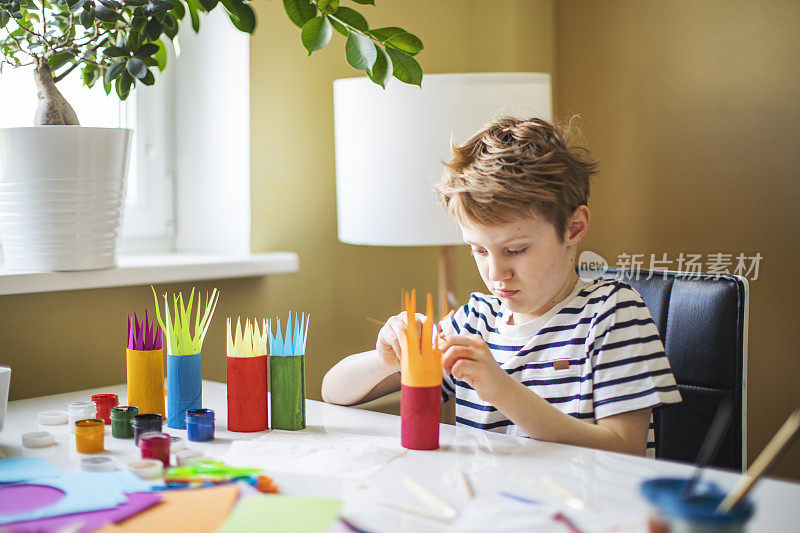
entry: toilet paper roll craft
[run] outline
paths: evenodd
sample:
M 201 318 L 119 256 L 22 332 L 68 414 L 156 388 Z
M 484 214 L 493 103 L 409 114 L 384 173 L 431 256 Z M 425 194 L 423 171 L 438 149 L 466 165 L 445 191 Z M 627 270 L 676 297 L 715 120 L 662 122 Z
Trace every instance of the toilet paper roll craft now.
M 310 316 L 303 314 L 301 318 L 295 312 L 294 329 L 290 312 L 286 325 L 285 336 L 282 336 L 280 319 L 276 319 L 276 332 L 273 336 L 271 319 L 267 324 L 267 338 L 269 342 L 271 429 L 296 430 L 305 429 L 305 394 L 304 365 Z
M 126 354 L 127 382 L 127 405 L 137 407 L 140 413 L 155 413 L 166 416 L 164 393 L 164 357 L 162 328 L 151 322 L 146 309 L 144 319 L 140 322 L 135 312 L 132 317 L 128 315 L 128 338 Z
M 265 431 L 268 427 L 268 391 L 267 326 L 266 319 L 262 323 L 262 329 L 255 320 L 252 326 L 249 318 L 245 323 L 244 332 L 239 318 L 236 323 L 235 334 L 232 333 L 231 318 L 227 318 L 227 400 L 228 406 L 227 425 L 228 431 L 241 432 Z

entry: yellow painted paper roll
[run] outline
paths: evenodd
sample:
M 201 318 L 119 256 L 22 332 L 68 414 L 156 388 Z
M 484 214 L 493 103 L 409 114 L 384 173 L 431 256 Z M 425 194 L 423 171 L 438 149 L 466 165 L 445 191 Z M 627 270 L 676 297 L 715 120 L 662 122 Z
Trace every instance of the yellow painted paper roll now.
M 163 349 L 143 351 L 126 349 L 128 405 L 138 407 L 140 414 L 160 414 L 166 418 L 164 391 L 164 374 Z
M 428 292 L 427 297 L 426 318 L 422 327 L 421 339 L 415 327 L 410 327 L 406 330 L 401 330 L 401 383 L 406 386 L 419 387 L 430 387 L 441 386 L 442 380 L 442 353 L 438 347 L 438 339 L 433 337 L 433 311 L 432 296 Z M 415 291 L 404 294 L 407 317 L 407 324 L 415 324 L 416 298 Z

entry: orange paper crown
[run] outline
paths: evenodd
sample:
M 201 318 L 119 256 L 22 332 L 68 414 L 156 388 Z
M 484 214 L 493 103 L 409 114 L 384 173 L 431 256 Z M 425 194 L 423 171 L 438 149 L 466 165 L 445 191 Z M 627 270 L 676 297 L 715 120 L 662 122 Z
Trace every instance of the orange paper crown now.
M 442 382 L 442 353 L 438 347 L 438 336 L 433 335 L 434 322 L 432 296 L 428 292 L 427 297 L 426 319 L 423 324 L 421 338 L 419 337 L 416 326 L 416 301 L 415 290 L 410 293 L 403 292 L 404 304 L 408 328 L 401 331 L 401 381 L 404 386 L 427 387 L 440 386 Z

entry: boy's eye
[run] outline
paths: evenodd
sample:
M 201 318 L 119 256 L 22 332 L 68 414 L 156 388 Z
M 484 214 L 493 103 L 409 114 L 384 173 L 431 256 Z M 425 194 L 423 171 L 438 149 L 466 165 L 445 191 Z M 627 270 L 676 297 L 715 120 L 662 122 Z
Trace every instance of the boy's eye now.
M 475 248 L 471 248 L 471 253 L 474 255 L 484 255 L 487 253 L 486 250 L 482 249 Z
M 526 248 L 523 248 L 514 250 L 508 249 L 507 252 L 508 255 L 519 255 L 523 253 L 528 249 Z

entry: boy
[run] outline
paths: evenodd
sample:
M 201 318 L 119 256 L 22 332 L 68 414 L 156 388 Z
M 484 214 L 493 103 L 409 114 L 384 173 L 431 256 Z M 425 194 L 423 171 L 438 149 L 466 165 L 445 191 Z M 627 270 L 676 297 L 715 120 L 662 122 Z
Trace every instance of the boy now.
M 655 456 L 651 409 L 681 400 L 655 324 L 639 294 L 623 282 L 580 280 L 575 271 L 576 248 L 588 230 L 590 212 L 588 208 L 589 182 L 596 166 L 585 149 L 568 147 L 561 132 L 544 120 L 503 118 L 487 125 L 461 147 L 453 147 L 454 154 L 436 190 L 446 210 L 457 220 L 490 295 L 473 293 L 469 301 L 441 326 L 448 334 L 443 354 L 443 402 L 455 395 L 457 424 L 549 441 L 640 455 Z M 358 404 L 400 389 L 399 332 L 405 325 L 402 314 L 390 318 L 379 332 L 375 350 L 347 357 L 331 369 L 323 379 L 322 394 L 325 401 L 342 404 Z

